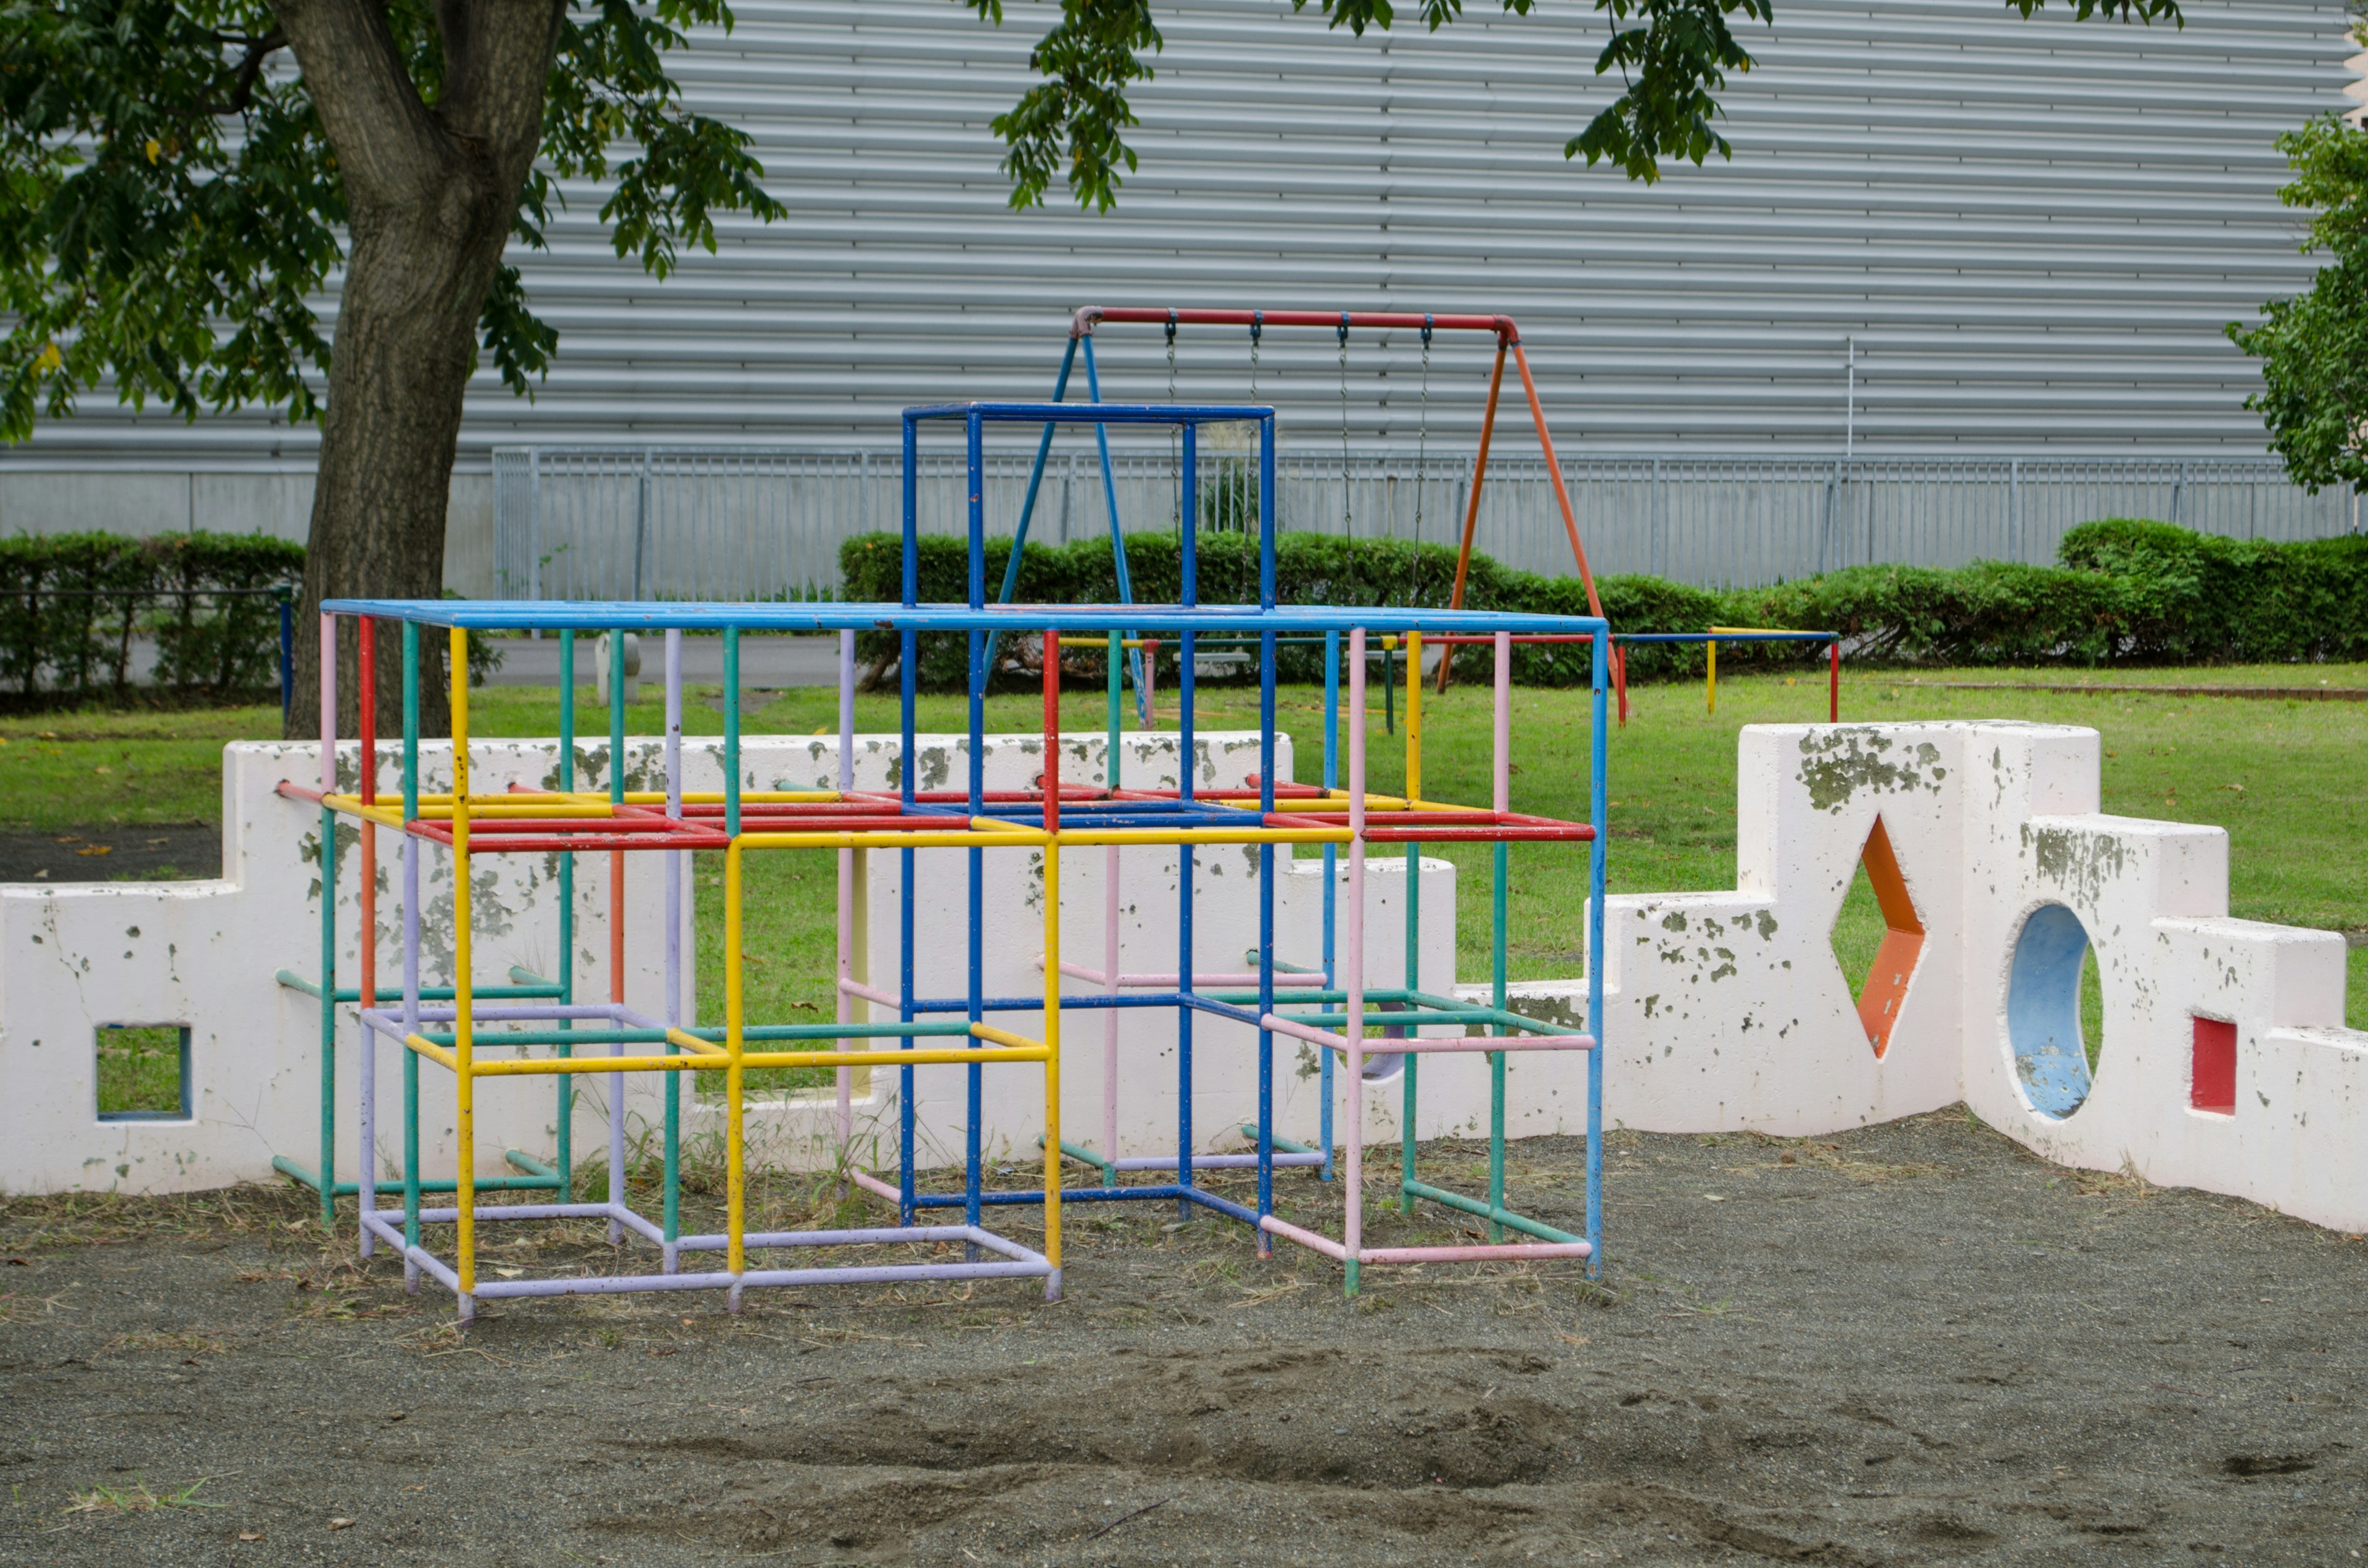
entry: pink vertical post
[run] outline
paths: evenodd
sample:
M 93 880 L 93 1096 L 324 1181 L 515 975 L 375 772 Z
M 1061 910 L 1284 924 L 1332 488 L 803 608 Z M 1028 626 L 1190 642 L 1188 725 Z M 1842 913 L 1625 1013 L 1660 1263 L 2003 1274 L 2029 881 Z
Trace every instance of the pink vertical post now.
M 1498 813 L 1509 812 L 1509 781 L 1511 634 L 1501 631 L 1495 634 L 1495 679 L 1494 710 L 1495 744 L 1493 809 Z
M 320 776 L 323 793 L 336 790 L 336 616 L 324 612 L 320 617 L 320 706 L 322 745 Z
M 1348 1116 L 1344 1239 L 1348 1288 L 1357 1289 L 1361 1235 L 1361 1187 L 1363 1070 L 1364 889 L 1366 793 L 1365 757 L 1366 726 L 1366 632 L 1361 627 L 1350 632 L 1349 653 L 1349 824 L 1352 837 L 1349 845 L 1345 938 L 1345 1023 Z
M 850 847 L 837 850 L 838 889 L 837 986 L 836 1022 L 850 1022 L 854 1001 L 847 987 L 853 979 L 853 958 L 857 937 L 854 915 L 858 852 Z M 839 715 L 837 784 L 842 795 L 852 790 L 853 773 L 856 632 L 843 629 L 839 634 Z M 841 1066 L 836 1074 L 837 1130 L 840 1161 L 848 1161 L 852 1136 L 852 1067 Z M 843 1037 L 836 1044 L 841 1052 L 854 1049 L 851 1040 Z

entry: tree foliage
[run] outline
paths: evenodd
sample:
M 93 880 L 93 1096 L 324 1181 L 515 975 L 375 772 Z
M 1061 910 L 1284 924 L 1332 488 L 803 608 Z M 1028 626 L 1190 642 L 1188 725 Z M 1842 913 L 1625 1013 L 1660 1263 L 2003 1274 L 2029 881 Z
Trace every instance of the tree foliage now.
M 2295 177 L 2279 192 L 2284 204 L 2313 212 L 2301 249 L 2330 256 L 2308 291 L 2294 298 L 2267 301 L 2258 324 L 2229 323 L 2226 332 L 2239 347 L 2260 359 L 2264 389 L 2248 398 L 2246 406 L 2260 413 L 2291 476 L 2314 491 L 2331 483 L 2368 489 L 2368 133 L 2330 114 L 2281 137 L 2277 142 Z
M 0 342 L 0 439 L 23 439 L 38 416 L 70 415 L 78 394 L 111 377 L 121 399 L 183 414 L 264 403 L 297 421 L 316 419 L 333 347 L 316 312 L 346 255 L 348 197 L 316 105 L 270 6 L 253 0 L 0 0 L 0 307 L 9 324 Z M 613 244 L 662 278 L 685 244 L 713 249 L 717 210 L 780 215 L 743 131 L 686 108 L 665 63 L 693 27 L 732 25 L 725 0 L 599 0 L 564 9 L 542 108 L 541 155 L 518 199 L 513 237 L 539 249 L 566 180 L 601 181 Z M 502 265 L 482 305 L 481 343 L 508 385 L 523 393 L 547 368 L 558 337 L 532 311 L 515 265 Z M 432 109 L 443 92 L 450 7 L 423 0 L 392 0 L 379 12 L 420 102 Z
M 1164 42 L 1144 0 L 1061 0 L 1061 17 L 1030 53 L 1030 68 L 1042 79 L 991 127 L 1008 146 L 1002 167 L 1011 180 L 1013 207 L 1039 205 L 1056 178 L 1063 178 L 1081 206 L 1108 210 L 1137 161 L 1124 132 L 1139 122 L 1128 101 L 1128 89 L 1155 76 L 1151 60 Z M 1703 164 L 1712 153 L 1731 159 L 1732 144 L 1715 129 L 1729 73 L 1748 73 L 1755 62 L 1731 27 L 1731 19 L 1772 22 L 1773 0 L 1592 0 L 1612 27 L 1594 65 L 1596 75 L 1619 74 L 1622 92 L 1565 144 L 1565 156 L 1611 162 L 1633 180 L 1656 181 L 1668 158 Z M 2075 18 L 2184 22 L 2178 0 L 2066 0 Z M 1315 0 L 1330 26 L 1361 36 L 1369 28 L 1387 30 L 1396 19 L 1393 0 Z M 1463 17 L 1463 0 L 1418 0 L 1421 21 L 1433 32 Z M 1003 0 L 962 0 L 986 21 L 1003 20 Z M 1538 0 L 1500 0 L 1505 12 L 1527 16 Z M 2026 19 L 2047 0 L 2006 0 Z M 1310 0 L 1292 0 L 1294 10 L 1305 10 Z

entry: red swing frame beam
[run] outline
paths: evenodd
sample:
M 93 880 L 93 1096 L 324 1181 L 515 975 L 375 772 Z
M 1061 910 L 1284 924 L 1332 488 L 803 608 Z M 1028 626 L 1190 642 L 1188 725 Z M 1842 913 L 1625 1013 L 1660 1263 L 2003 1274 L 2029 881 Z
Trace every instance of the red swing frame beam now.
M 1508 352 L 1517 369 L 1591 614 L 1601 618 L 1603 611 L 1534 382 L 1515 320 L 1504 314 L 1242 310 L 1085 306 L 1073 312 L 1071 337 L 1089 336 L 1102 322 L 1142 324 L 1315 327 L 1486 332 L 1497 340 L 1460 543 L 1450 608 L 1463 608 L 1478 510 Z M 1623 653 L 1614 645 L 1611 671 L 1624 723 L 1626 707 Z M 1447 689 L 1451 660 L 1440 660 L 1438 689 Z

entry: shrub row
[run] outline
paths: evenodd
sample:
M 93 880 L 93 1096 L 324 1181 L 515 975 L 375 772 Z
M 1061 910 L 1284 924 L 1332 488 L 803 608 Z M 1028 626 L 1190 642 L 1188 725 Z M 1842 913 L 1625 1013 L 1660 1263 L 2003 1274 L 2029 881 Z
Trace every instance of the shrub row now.
M 179 700 L 214 700 L 276 690 L 279 677 L 279 612 L 270 590 L 296 582 L 302 571 L 303 547 L 267 536 L 195 532 L 142 538 L 92 532 L 0 540 L 0 695 L 18 706 L 122 699 L 138 690 Z M 134 688 L 131 669 L 135 641 L 154 641 L 157 663 L 147 687 Z
M 2283 544 L 2226 540 L 2153 521 L 2113 519 L 2084 524 L 2066 536 L 2056 567 L 1980 562 L 1958 569 L 1861 566 L 1760 588 L 1709 591 L 1637 574 L 1599 580 L 1605 612 L 1618 631 L 1700 631 L 1716 624 L 1840 631 L 1850 661 L 1887 665 L 1998 665 L 2313 662 L 2368 658 L 2368 537 Z M 1277 539 L 1277 597 L 1285 604 L 1445 606 L 1456 565 L 1452 548 L 1286 532 Z M 1117 578 L 1110 543 L 1104 538 L 1024 548 L 1015 598 L 1034 603 L 1116 602 Z M 1588 613 L 1579 580 L 1516 571 L 1475 553 L 1467 576 L 1469 608 L 1575 615 Z M 1255 602 L 1256 540 L 1235 530 L 1199 535 L 1197 580 L 1202 603 Z M 901 540 L 880 532 L 851 539 L 842 550 L 843 593 L 852 601 L 894 602 L 901 597 Z M 1125 550 L 1136 602 L 1176 602 L 1180 597 L 1180 543 L 1175 533 L 1129 535 Z M 953 536 L 921 540 L 918 598 L 960 603 L 967 597 L 965 542 Z M 1587 678 L 1584 647 L 1520 649 L 1514 676 L 1526 684 L 1576 684 Z M 920 680 L 929 689 L 958 689 L 963 682 L 964 639 L 954 633 L 922 639 Z M 1701 645 L 1645 646 L 1631 652 L 1631 679 L 1699 675 L 1705 658 Z M 1732 643 L 1721 649 L 1722 664 L 1788 667 L 1822 661 L 1822 646 Z M 1320 678 L 1317 651 L 1285 647 L 1277 664 L 1283 679 Z M 985 548 L 985 597 L 995 599 L 1009 560 L 1009 540 L 994 540 Z M 894 634 L 870 631 L 858 641 L 875 673 L 894 665 Z M 1459 650 L 1458 675 L 1485 673 L 1486 649 Z M 1081 674 L 1100 672 L 1098 661 L 1068 661 Z

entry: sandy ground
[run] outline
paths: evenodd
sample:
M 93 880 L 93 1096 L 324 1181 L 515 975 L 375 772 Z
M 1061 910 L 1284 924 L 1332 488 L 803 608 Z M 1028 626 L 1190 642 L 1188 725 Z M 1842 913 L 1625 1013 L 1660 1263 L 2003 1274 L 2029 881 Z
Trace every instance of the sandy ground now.
M 1818 1142 L 1614 1135 L 1608 1182 L 1610 1264 L 1600 1287 L 1568 1269 L 1394 1272 L 1348 1303 L 1330 1267 L 1303 1254 L 1260 1263 L 1241 1231 L 1215 1221 L 1178 1228 L 1167 1205 L 1075 1210 L 1067 1302 L 1048 1307 L 1021 1282 L 757 1297 L 736 1321 L 710 1298 L 517 1304 L 457 1337 L 447 1297 L 403 1295 L 395 1266 L 356 1267 L 278 1190 L 153 1202 L 17 1200 L 0 1209 L 0 1561 L 15 1563 L 976 1563 L 1014 1564 L 1695 1562 L 2347 1563 L 2368 1547 L 2368 1246 L 2239 1202 L 2045 1166 L 1955 1111 Z M 1577 1218 L 1578 1148 L 1544 1140 L 1517 1146 L 1517 1189 L 1543 1218 Z M 595 1237 L 522 1226 L 497 1267 L 607 1266 Z M 1441 1147 L 1440 1171 L 1469 1171 L 1474 1150 Z

